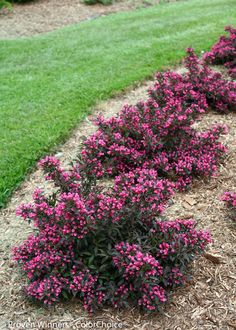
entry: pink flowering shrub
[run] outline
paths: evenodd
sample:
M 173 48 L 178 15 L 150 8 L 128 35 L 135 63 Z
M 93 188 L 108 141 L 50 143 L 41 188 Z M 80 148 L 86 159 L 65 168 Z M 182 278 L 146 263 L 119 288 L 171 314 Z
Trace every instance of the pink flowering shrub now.
M 16 212 L 25 219 L 33 222 L 37 229 L 37 233 L 29 236 L 27 240 L 19 246 L 14 248 L 14 259 L 19 262 L 29 281 L 28 285 L 25 289 L 26 293 L 33 298 L 45 304 L 49 305 L 62 299 L 76 296 L 83 302 L 84 308 L 90 312 L 104 305 L 110 305 L 116 307 L 126 306 L 130 302 L 141 306 L 148 311 L 157 310 L 167 299 L 169 289 L 184 283 L 189 262 L 198 254 L 202 252 L 210 241 L 210 234 L 196 229 L 194 221 L 178 220 L 170 221 L 156 220 L 164 210 L 167 202 L 173 194 L 174 184 L 168 180 L 159 178 L 157 172 L 153 169 L 136 170 L 119 176 L 115 179 L 114 186 L 106 189 L 95 184 L 89 192 L 82 188 L 84 182 L 79 175 L 78 167 L 74 167 L 71 171 L 67 172 L 62 169 L 59 161 L 52 157 L 46 157 L 40 163 L 46 173 L 46 180 L 53 180 L 58 191 L 47 197 L 39 188 L 34 194 L 34 202 L 26 205 L 21 205 Z
M 223 78 L 221 74 L 212 70 L 207 66 L 201 63 L 200 62 L 194 52 L 190 47 L 187 51 L 188 55 L 185 60 L 185 65 L 188 70 L 188 72 L 184 75 L 186 80 L 187 81 L 191 82 L 195 89 L 197 91 L 205 95 L 208 106 L 209 107 L 215 110 L 223 113 L 227 113 L 230 111 L 236 111 L 236 83 L 232 81 L 229 81 Z
M 232 215 L 232 217 L 235 221 L 236 219 L 236 193 L 232 192 L 226 192 L 222 195 L 224 196 L 221 196 L 221 200 L 224 201 L 227 207 L 230 211 Z
M 236 111 L 236 82 L 225 80 L 221 74 L 212 70 L 198 59 L 192 48 L 187 48 L 187 55 L 184 61 L 184 64 L 187 71 L 181 74 L 176 74 L 172 72 L 165 74 L 176 78 L 168 81 L 165 87 L 160 82 L 160 74 L 157 75 L 157 81 L 155 91 L 151 96 L 154 97 L 157 103 L 162 102 L 163 96 L 165 96 L 166 91 L 172 98 L 179 98 L 181 94 L 186 91 L 186 86 L 191 86 L 192 96 L 189 100 L 190 104 L 194 102 L 196 108 L 197 105 L 204 109 L 208 109 L 209 107 L 217 111 L 225 113 L 232 111 Z
M 204 61 L 209 64 L 222 64 L 229 68 L 228 74 L 233 78 L 236 79 L 236 29 L 233 28 L 229 26 L 228 26 L 224 28 L 229 34 L 229 36 L 222 36 L 220 37 L 218 42 L 214 45 L 213 46 L 210 52 L 205 53 L 203 57 Z

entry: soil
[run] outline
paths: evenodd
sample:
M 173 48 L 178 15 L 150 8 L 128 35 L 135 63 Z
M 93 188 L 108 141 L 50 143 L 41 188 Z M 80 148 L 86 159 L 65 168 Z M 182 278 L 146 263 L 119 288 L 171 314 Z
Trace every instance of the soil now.
M 159 3 L 159 0 L 119 0 L 108 6 L 100 4 L 93 5 L 91 6 L 83 4 L 81 0 L 39 0 L 23 4 L 14 4 L 13 11 L 11 12 L 5 10 L 0 16 L 0 39 L 11 39 L 39 34 L 54 30 L 70 24 L 75 24 L 85 20 L 95 19 L 100 16 L 121 11 L 126 11 L 149 6 Z
M 7 322 L 36 322 L 36 330 L 40 321 L 51 322 L 67 321 L 72 323 L 64 329 L 73 329 L 72 322 L 77 329 L 82 329 L 80 322 L 100 320 L 111 322 L 122 322 L 125 329 L 196 330 L 213 329 L 228 330 L 236 328 L 236 315 L 235 311 L 236 297 L 235 281 L 236 277 L 236 261 L 235 244 L 236 240 L 235 225 L 229 217 L 223 204 L 219 198 L 225 190 L 236 191 L 236 113 L 224 115 L 208 111 L 196 125 L 200 130 L 209 128 L 214 122 L 227 124 L 230 130 L 228 135 L 222 137 L 222 141 L 228 145 L 229 150 L 224 162 L 220 165 L 218 175 L 206 181 L 200 180 L 195 181 L 188 192 L 176 194 L 173 199 L 173 204 L 167 209 L 166 214 L 170 219 L 181 218 L 194 218 L 198 220 L 199 227 L 209 230 L 212 234 L 214 240 L 206 254 L 197 259 L 193 264 L 192 271 L 192 281 L 183 287 L 174 291 L 171 300 L 166 306 L 162 314 L 158 313 L 151 315 L 140 313 L 136 308 L 117 311 L 111 308 L 103 310 L 94 316 L 90 316 L 84 312 L 80 303 L 76 300 L 65 303 L 61 303 L 49 309 L 44 308 L 31 302 L 24 294 L 22 288 L 26 280 L 17 267 L 11 260 L 11 247 L 20 243 L 34 230 L 32 226 L 15 216 L 15 209 L 20 203 L 30 201 L 32 193 L 37 186 L 46 190 L 50 189 L 50 183 L 45 183 L 41 170 L 33 172 L 15 193 L 6 208 L 0 212 L 1 231 L 0 235 L 1 245 L 0 252 L 1 256 L 0 273 L 0 329 L 7 329 Z M 89 136 L 95 129 L 92 120 L 100 111 L 108 117 L 113 115 L 119 111 L 124 103 L 135 104 L 138 100 L 146 98 L 146 91 L 151 82 L 146 82 L 145 84 L 123 95 L 102 103 L 95 107 L 93 114 L 80 124 L 67 142 L 59 147 L 56 155 L 66 168 L 71 161 L 76 158 L 83 136 Z M 24 325 L 17 329 L 25 329 Z M 8 328 L 16 329 L 16 324 L 15 326 Z

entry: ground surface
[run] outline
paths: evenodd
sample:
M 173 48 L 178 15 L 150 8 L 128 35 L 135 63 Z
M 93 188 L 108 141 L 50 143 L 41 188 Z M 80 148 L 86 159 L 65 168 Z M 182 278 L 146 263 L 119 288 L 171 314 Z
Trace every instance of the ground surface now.
M 235 329 L 236 325 L 235 303 L 236 291 L 235 286 L 236 262 L 235 245 L 236 241 L 235 228 L 225 212 L 225 208 L 219 200 L 219 196 L 226 190 L 236 190 L 236 114 L 222 115 L 211 112 L 205 114 L 202 121 L 196 124 L 199 129 L 207 129 L 212 123 L 226 123 L 231 130 L 227 136 L 222 137 L 222 141 L 228 145 L 229 151 L 224 162 L 219 168 L 219 173 L 217 177 L 204 182 L 200 180 L 195 181 L 188 193 L 178 193 L 173 197 L 174 204 L 167 209 L 167 214 L 170 218 L 186 218 L 193 217 L 199 221 L 199 226 L 211 231 L 214 241 L 208 252 L 219 256 L 216 263 L 203 256 L 193 263 L 193 280 L 184 287 L 175 291 L 172 302 L 167 305 L 163 315 L 157 314 L 151 316 L 141 314 L 135 309 L 118 312 L 112 309 L 108 309 L 92 317 L 85 313 L 80 304 L 76 301 L 60 304 L 48 310 L 29 302 L 22 292 L 22 286 L 25 282 L 25 277 L 21 275 L 17 267 L 12 263 L 10 250 L 13 245 L 18 244 L 33 230 L 27 223 L 16 218 L 15 209 L 20 203 L 30 201 L 33 190 L 37 187 L 43 187 L 47 190 L 50 184 L 44 182 L 41 171 L 36 170 L 13 196 L 7 208 L 1 211 L 0 215 L 1 227 L 0 237 L 2 244 L 0 253 L 2 257 L 0 276 L 0 315 L 2 322 L 0 329 L 7 329 L 6 322 L 41 322 L 56 322 L 63 321 L 72 322 L 77 329 L 81 329 L 81 322 L 97 320 L 123 322 L 123 329 L 166 330 L 201 330 L 205 329 L 228 330 Z M 57 155 L 66 167 L 76 156 L 83 137 L 92 133 L 95 129 L 89 117 L 79 125 L 70 139 L 58 149 Z M 123 103 L 134 103 L 146 97 L 146 90 L 150 82 L 130 92 L 125 95 L 100 104 L 94 111 L 94 116 L 100 112 L 109 117 L 119 111 Z M 72 324 L 65 329 L 73 329 Z M 22 326 L 16 329 L 24 329 Z
M 150 6 L 159 2 L 159 0 L 121 0 L 115 1 L 112 5 L 106 6 L 99 4 L 91 6 L 83 4 L 81 0 L 39 0 L 37 1 L 20 5 L 15 4 L 13 12 L 6 15 L 0 15 L 0 39 L 5 39 L 29 36 L 46 32 L 71 24 L 77 23 L 83 20 L 93 19 L 103 15 L 120 11 L 125 11 L 137 8 Z

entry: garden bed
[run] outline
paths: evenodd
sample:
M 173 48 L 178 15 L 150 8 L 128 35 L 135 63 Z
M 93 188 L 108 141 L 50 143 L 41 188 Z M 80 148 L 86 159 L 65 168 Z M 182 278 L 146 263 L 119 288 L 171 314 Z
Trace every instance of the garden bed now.
M 234 246 L 236 239 L 232 224 L 227 217 L 223 203 L 218 199 L 223 192 L 229 190 L 235 190 L 236 186 L 234 175 L 236 168 L 236 113 L 225 115 L 208 112 L 196 126 L 199 130 L 206 129 L 213 123 L 227 124 L 229 128 L 229 134 L 222 137 L 222 141 L 228 145 L 229 149 L 226 160 L 219 169 L 218 176 L 207 181 L 195 180 L 189 192 L 176 193 L 174 197 L 174 204 L 166 210 L 166 214 L 171 218 L 189 218 L 193 217 L 199 221 L 201 228 L 210 230 L 214 241 L 207 254 L 198 259 L 193 265 L 193 280 L 184 287 L 176 290 L 172 302 L 166 305 L 163 315 L 158 314 L 150 316 L 141 314 L 135 308 L 119 312 L 112 309 L 105 310 L 92 317 L 85 313 L 78 301 L 72 301 L 65 304 L 60 304 L 49 309 L 45 309 L 29 302 L 27 298 L 23 296 L 21 289 L 24 280 L 11 261 L 10 250 L 11 246 L 22 242 L 34 228 L 28 228 L 25 223 L 15 217 L 15 209 L 20 203 L 30 201 L 33 190 L 37 187 L 44 187 L 48 190 L 50 183 L 45 183 L 40 169 L 32 174 L 29 178 L 13 196 L 7 208 L 1 212 L 2 224 L 1 239 L 3 243 L 1 252 L 4 260 L 1 265 L 1 285 L 0 292 L 3 324 L 7 321 L 23 322 L 27 320 L 38 322 L 42 320 L 48 322 L 73 321 L 78 324 L 82 320 L 102 320 L 123 322 L 125 329 L 231 329 L 235 328 L 236 321 L 234 312 L 235 308 L 234 302 L 235 292 L 234 288 L 236 267 Z M 78 151 L 77 147 L 82 142 L 83 136 L 88 136 L 95 130 L 90 117 L 77 128 L 69 141 L 59 149 L 57 156 L 66 167 L 76 156 Z M 145 97 L 149 83 L 123 96 L 104 103 L 95 109 L 95 113 L 102 112 L 109 117 L 120 110 L 121 106 L 125 103 L 134 103 Z
M 236 104 L 235 83 L 229 80 L 225 69 L 223 77 L 199 61 L 192 48 L 188 48 L 184 63 L 186 69 L 175 72 L 157 73 L 155 82 L 149 89 L 147 99 L 146 90 L 148 83 L 123 96 L 97 106 L 93 113 L 78 128 L 68 142 L 57 149 L 56 157 L 47 157 L 38 164 L 47 175 L 45 183 L 40 169 L 33 173 L 12 198 L 7 208 L 1 211 L 2 223 L 2 252 L 0 298 L 1 302 L 2 328 L 18 329 L 31 328 L 92 328 L 102 328 L 101 322 L 120 324 L 119 328 L 134 329 L 226 329 L 235 328 L 235 257 L 234 246 L 236 238 L 234 234 L 235 226 L 220 196 L 226 191 L 235 191 L 236 147 Z M 17 215 L 32 221 L 38 229 L 31 225 L 27 226 L 15 217 L 15 208 L 23 203 L 17 210 Z M 14 264 L 11 250 L 14 245 L 14 258 L 28 276 L 28 283 Z M 235 194 L 226 193 L 224 198 L 233 211 Z M 93 118 L 100 111 L 104 115 L 97 118 L 98 130 L 92 135 L 95 130 Z M 193 259 L 192 278 L 187 276 L 191 270 L 187 266 Z M 70 172 L 70 161 L 77 157 L 77 162 Z M 208 248 L 198 260 L 193 258 L 204 250 L 208 243 Z M 33 203 L 27 204 L 36 187 L 41 188 L 34 192 Z M 168 207 L 164 214 L 171 222 L 161 216 L 169 200 Z M 140 310 L 155 311 L 151 316 Z M 103 179 L 109 184 L 101 190 Z M 48 308 L 36 303 L 35 299 L 45 304 Z M 196 230 L 192 219 L 196 219 L 198 226 Z M 232 59 L 236 56 L 232 43 Z M 100 319 L 100 326 L 92 324 Z M 110 179 L 115 176 L 114 187 Z M 114 116 L 124 105 L 118 116 Z M 19 245 L 27 237 L 27 241 Z M 28 297 L 23 292 L 23 286 Z M 168 304 L 162 305 L 168 299 Z

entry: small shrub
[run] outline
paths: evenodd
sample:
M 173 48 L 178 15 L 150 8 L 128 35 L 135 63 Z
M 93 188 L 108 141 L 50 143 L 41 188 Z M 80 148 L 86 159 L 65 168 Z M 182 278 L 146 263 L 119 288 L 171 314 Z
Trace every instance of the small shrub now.
M 233 28 L 229 26 L 224 28 L 229 34 L 229 36 L 222 36 L 220 37 L 218 42 L 212 47 L 211 51 L 204 54 L 203 58 L 207 64 L 222 64 L 226 66 L 229 70 L 228 72 L 231 77 L 235 79 L 236 77 L 236 29 Z
M 188 71 L 185 76 L 187 81 L 191 82 L 196 90 L 205 95 L 208 106 L 213 109 L 219 112 L 226 113 L 230 111 L 236 111 L 236 83 L 232 81 L 229 81 L 223 78 L 221 74 L 215 72 L 205 65 L 200 63 L 200 62 L 191 48 L 187 50 L 189 55 L 185 58 L 185 64 L 188 69 Z
M 221 198 L 222 201 L 224 201 L 227 207 L 230 211 L 233 219 L 234 220 L 236 221 L 236 193 L 232 192 L 225 192 Z
M 87 194 L 83 194 L 82 183 L 77 170 L 74 177 L 73 170 L 69 173 L 64 171 L 57 160 L 49 156 L 40 163 L 47 173 L 47 179 L 53 178 L 59 190 L 47 198 L 40 189 L 35 191 L 33 204 L 23 205 L 16 212 L 25 219 L 33 221 L 38 230 L 37 235 L 31 235 L 21 246 L 14 248 L 14 257 L 21 265 L 29 280 L 29 284 L 25 289 L 27 294 L 33 298 L 47 305 L 65 298 L 76 296 L 83 301 L 84 308 L 90 312 L 104 305 L 110 305 L 116 307 L 126 306 L 130 303 L 138 305 L 150 311 L 159 309 L 167 299 L 169 289 L 184 283 L 188 266 L 195 256 L 203 251 L 211 239 L 209 233 L 197 230 L 194 220 L 182 220 L 166 221 L 154 218 L 162 212 L 167 201 L 173 193 L 173 185 L 167 180 L 160 180 L 154 170 L 144 170 L 118 177 L 115 182 L 114 187 L 101 191 L 101 187 L 93 187 L 93 191 Z

